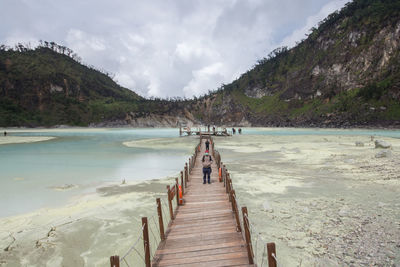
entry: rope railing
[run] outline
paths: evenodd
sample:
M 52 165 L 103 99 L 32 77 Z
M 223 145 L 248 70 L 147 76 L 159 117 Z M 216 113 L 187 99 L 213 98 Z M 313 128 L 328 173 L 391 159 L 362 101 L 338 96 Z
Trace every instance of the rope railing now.
M 139 235 L 133 244 L 121 258 L 118 258 L 118 256 L 114 256 L 110 258 L 111 264 L 111 266 L 119 266 L 120 263 L 124 263 L 126 266 L 130 267 L 130 264 L 135 264 L 131 266 L 135 266 L 142 265 L 146 262 L 143 256 L 140 252 L 137 247 L 143 239 L 143 230 L 145 226 L 144 224 L 142 227 Z M 132 256 L 132 253 L 137 253 L 135 254 L 139 257 L 133 257 L 132 261 L 128 259 L 128 256 Z M 138 259 L 142 261 L 136 262 L 134 262 L 138 260 Z
M 230 199 L 232 203 L 233 213 L 237 213 L 234 217 L 238 217 L 238 210 L 242 210 L 242 214 L 243 220 L 237 221 L 237 229 L 243 229 L 241 232 L 244 240 L 248 239 L 247 246 L 249 246 L 249 261 L 251 257 L 254 259 L 254 263 L 259 267 L 267 266 L 271 267 L 275 267 L 279 266 L 274 243 L 267 243 L 255 226 L 251 221 L 247 213 L 247 208 L 241 204 L 236 195 L 232 184 L 231 175 L 227 172 L 225 179 L 227 180 L 226 183 L 227 188 L 230 192 Z M 246 226 L 249 232 L 246 239 Z
M 170 221 L 167 216 L 161 216 L 163 212 L 166 215 L 166 201 L 162 198 L 157 198 L 157 207 L 161 208 L 157 210 L 158 215 L 153 213 L 150 217 L 145 217 L 147 222 L 143 224 L 139 235 L 133 244 L 121 258 L 114 256 L 110 257 L 111 267 L 118 267 L 122 264 L 128 267 L 133 266 L 149 266 L 148 263 L 152 261 L 156 255 L 156 253 L 158 246 L 162 240 L 161 229 L 158 227 L 157 218 L 162 221 L 161 225 L 169 225 Z M 144 237 L 145 229 L 147 228 L 150 234 L 147 237 L 147 241 Z M 146 253 L 147 247 L 149 252 L 149 259 L 146 259 Z M 140 241 L 144 242 L 143 248 L 139 248 Z M 161 210 L 161 213 L 158 211 Z

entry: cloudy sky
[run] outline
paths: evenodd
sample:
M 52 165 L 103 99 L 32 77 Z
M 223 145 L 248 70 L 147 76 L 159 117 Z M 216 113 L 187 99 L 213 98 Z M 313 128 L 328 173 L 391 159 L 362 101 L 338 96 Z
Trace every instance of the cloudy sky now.
M 112 0 L 0 0 L 0 44 L 14 45 L 19 42 L 37 44 L 39 40 L 55 41 L 72 49 L 82 58 L 84 62 L 115 74 L 115 80 L 120 84 L 146 97 L 155 96 L 162 97 L 181 96 L 190 97 L 203 94 L 235 79 L 274 49 L 282 45 L 293 46 L 295 42 L 304 38 L 309 29 L 332 12 L 343 7 L 348 0 Z

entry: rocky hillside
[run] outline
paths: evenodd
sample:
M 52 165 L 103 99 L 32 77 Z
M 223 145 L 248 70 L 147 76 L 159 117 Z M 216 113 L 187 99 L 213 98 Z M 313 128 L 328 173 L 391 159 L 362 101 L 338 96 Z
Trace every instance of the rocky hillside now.
M 367 126 L 387 126 L 400 127 L 400 2 L 389 0 L 354 0 L 338 12 L 333 13 L 312 30 L 308 37 L 291 49 L 283 47 L 277 49 L 256 64 L 254 68 L 243 74 L 240 78 L 204 97 L 185 101 L 147 100 L 118 85 L 107 75 L 81 64 L 69 53 L 67 48 L 50 43 L 33 50 L 21 47 L 14 49 L 0 49 L 0 126 L 48 126 L 57 124 L 107 126 L 176 126 L 180 124 L 206 124 L 248 126 L 311 126 L 334 127 Z
M 308 37 L 292 49 L 279 48 L 262 60 L 251 70 L 242 75 L 239 79 L 222 87 L 217 92 L 202 100 L 206 107 L 202 116 L 212 123 L 253 125 L 300 126 L 325 126 L 400 125 L 400 2 L 383 0 L 355 0 L 340 11 L 332 14 L 319 24 L 319 28 L 314 28 Z

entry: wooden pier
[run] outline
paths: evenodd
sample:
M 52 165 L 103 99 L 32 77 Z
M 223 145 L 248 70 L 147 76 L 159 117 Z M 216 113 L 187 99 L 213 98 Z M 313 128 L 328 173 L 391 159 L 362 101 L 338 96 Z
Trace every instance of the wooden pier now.
M 246 244 L 242 236 L 241 232 L 238 231 L 236 221 L 232 211 L 232 206 L 223 183 L 219 181 L 219 169 L 214 158 L 212 166 L 211 180 L 211 184 L 203 184 L 202 159 L 202 153 L 199 153 L 195 160 L 195 165 L 191 172 L 184 197 L 184 205 L 180 206 L 174 220 L 170 226 L 167 238 L 165 242 L 161 243 L 153 260 L 153 266 L 234 266 L 239 265 L 246 266 L 250 266 Z M 204 139 L 202 141 L 200 151 L 204 152 L 205 148 Z M 210 146 L 210 154 L 214 155 L 212 146 Z
M 277 261 L 274 243 L 263 243 L 263 249 L 260 264 L 257 264 L 257 247 L 253 248 L 251 232 L 251 223 L 248 218 L 246 206 L 241 208 L 242 217 L 240 214 L 240 210 L 233 187 L 229 172 L 221 161 L 220 154 L 214 148 L 213 138 L 201 136 L 198 144 L 193 155 L 186 164 L 175 184 L 167 187 L 168 208 L 162 209 L 159 197 L 157 201 L 159 243 L 155 252 L 151 254 L 148 228 L 150 224 L 147 217 L 142 218 L 142 236 L 135 242 L 135 246 L 143 238 L 143 255 L 138 254 L 143 261 L 143 266 L 208 266 L 259 266 L 277 267 Z M 209 151 L 213 158 L 211 178 L 211 184 L 203 184 L 202 160 L 206 140 L 210 141 Z M 132 251 L 139 252 L 133 246 L 124 257 L 110 256 L 111 267 L 119 267 L 120 263 L 129 266 L 136 266 L 126 260 L 126 256 Z M 166 230 L 164 230 L 164 223 L 166 216 L 170 219 Z M 168 215 L 165 210 L 169 210 Z
M 231 134 L 226 128 L 214 127 L 209 127 L 211 126 L 205 127 L 200 127 L 180 127 L 179 130 L 179 135 L 182 136 L 189 136 L 193 135 L 202 136 L 231 136 Z

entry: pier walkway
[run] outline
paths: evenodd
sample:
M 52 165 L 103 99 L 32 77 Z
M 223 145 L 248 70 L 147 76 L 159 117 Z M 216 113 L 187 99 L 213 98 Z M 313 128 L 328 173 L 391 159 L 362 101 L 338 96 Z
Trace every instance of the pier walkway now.
M 168 235 L 165 242 L 161 244 L 153 261 L 153 266 L 254 266 L 249 264 L 248 253 L 246 249 L 246 245 L 241 233 L 237 231 L 237 227 L 231 204 L 223 183 L 219 181 L 219 169 L 213 156 L 211 179 L 211 184 L 203 184 L 202 159 L 203 153 L 198 153 L 195 162 L 194 167 L 189 175 L 189 179 L 184 197 L 184 204 L 180 206 L 174 220 L 170 226 Z M 200 151 L 205 152 L 205 139 L 202 139 Z M 213 147 L 210 145 L 210 155 L 214 155 Z

